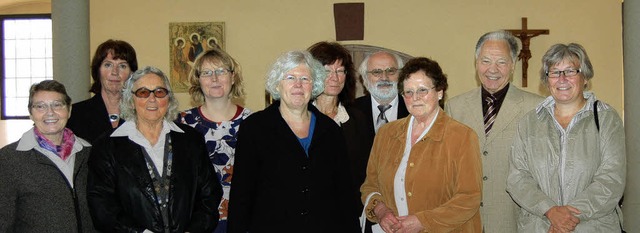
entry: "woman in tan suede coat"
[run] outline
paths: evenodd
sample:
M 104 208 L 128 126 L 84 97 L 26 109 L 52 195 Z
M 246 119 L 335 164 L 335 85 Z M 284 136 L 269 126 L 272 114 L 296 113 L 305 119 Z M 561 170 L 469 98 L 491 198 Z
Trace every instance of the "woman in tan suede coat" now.
M 388 123 L 381 128 L 376 136 L 369 161 L 365 183 L 361 187 L 362 199 L 368 219 L 377 223 L 386 232 L 482 232 L 479 210 L 481 198 L 482 174 L 477 135 L 472 129 L 454 120 L 445 114 L 439 104 L 447 87 L 446 77 L 436 61 L 425 58 L 414 58 L 407 63 L 400 74 L 399 87 L 410 115 L 402 119 Z

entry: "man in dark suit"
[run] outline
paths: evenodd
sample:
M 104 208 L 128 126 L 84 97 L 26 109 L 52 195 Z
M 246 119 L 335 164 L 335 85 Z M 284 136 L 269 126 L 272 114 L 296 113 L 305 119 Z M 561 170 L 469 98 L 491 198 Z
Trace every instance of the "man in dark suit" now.
M 367 135 L 370 135 L 372 144 L 373 138 L 381 125 L 387 122 L 402 118 L 409 115 L 403 100 L 398 94 L 397 84 L 399 72 L 403 65 L 402 59 L 398 56 L 384 51 L 380 51 L 367 56 L 363 61 L 359 68 L 359 72 L 363 79 L 364 85 L 369 94 L 356 99 L 355 106 L 366 115 L 365 119 L 368 127 Z

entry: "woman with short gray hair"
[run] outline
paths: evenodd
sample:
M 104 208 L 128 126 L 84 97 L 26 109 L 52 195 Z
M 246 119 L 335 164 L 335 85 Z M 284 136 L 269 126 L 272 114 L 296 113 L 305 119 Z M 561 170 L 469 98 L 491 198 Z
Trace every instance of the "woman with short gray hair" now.
M 263 232 L 357 232 L 359 228 L 355 207 L 358 201 L 356 191 L 352 188 L 345 142 L 341 131 L 336 123 L 310 104 L 310 100 L 322 92 L 326 72 L 323 66 L 306 51 L 291 51 L 279 57 L 268 74 L 266 88 L 276 101 L 264 110 L 253 114 L 243 121 L 236 148 L 233 184 L 230 194 L 228 225 L 228 233 Z
M 541 80 L 552 94 L 535 109 L 523 117 L 519 124 L 511 153 L 509 174 L 507 182 L 507 191 L 520 208 L 518 232 L 621 232 L 622 216 L 618 203 L 623 194 L 626 180 L 626 163 L 625 140 L 623 123 L 617 112 L 611 106 L 596 98 L 595 94 L 586 90 L 588 82 L 593 76 L 593 68 L 585 50 L 580 44 L 554 44 L 542 58 Z
M 86 197 L 87 170 L 87 161 L 92 146 L 88 142 L 77 136 L 70 129 L 65 127 L 71 113 L 71 99 L 68 95 L 63 84 L 53 80 L 46 80 L 32 85 L 29 91 L 29 102 L 28 106 L 30 118 L 34 122 L 34 127 L 23 134 L 19 141 L 10 144 L 0 149 L 0 232 L 94 232 Z

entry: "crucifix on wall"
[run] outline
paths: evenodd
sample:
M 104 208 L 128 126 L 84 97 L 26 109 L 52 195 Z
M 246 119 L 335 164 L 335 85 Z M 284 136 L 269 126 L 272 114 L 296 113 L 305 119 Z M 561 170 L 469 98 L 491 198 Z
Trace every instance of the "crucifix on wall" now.
M 530 39 L 539 35 L 549 35 L 549 29 L 531 29 L 531 30 L 527 28 L 527 18 L 522 16 L 522 29 L 511 29 L 505 30 L 511 33 L 516 37 L 519 38 L 522 44 L 522 48 L 518 56 L 519 60 L 522 60 L 522 86 L 527 88 L 527 80 L 528 60 L 532 57 L 531 52 L 529 49 Z

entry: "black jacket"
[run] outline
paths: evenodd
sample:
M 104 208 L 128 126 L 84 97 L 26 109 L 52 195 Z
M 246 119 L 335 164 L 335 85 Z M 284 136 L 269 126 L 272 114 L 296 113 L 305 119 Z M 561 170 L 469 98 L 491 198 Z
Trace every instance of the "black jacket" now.
M 97 229 L 103 232 L 142 232 L 145 228 L 155 232 L 163 232 L 163 222 L 160 210 L 153 200 L 155 194 L 153 184 L 147 168 L 143 152 L 144 148 L 125 137 L 110 137 L 106 134 L 95 141 L 88 163 L 89 169 L 87 196 L 92 218 Z M 185 133 L 171 131 L 173 154 L 173 162 L 169 206 L 171 232 L 212 232 L 218 222 L 219 215 L 217 209 L 222 196 L 222 190 L 209 159 L 202 135 L 192 128 L 181 124 L 177 124 Z
M 92 144 L 100 135 L 113 129 L 105 104 L 100 94 L 96 94 L 92 98 L 73 104 L 71 111 L 71 115 L 67 123 L 66 127 L 72 130 L 76 136 L 83 138 Z M 119 121 L 119 126 L 124 122 L 121 118 Z
M 375 136 L 368 129 L 364 114 L 353 106 L 346 106 L 345 108 L 349 116 L 349 120 L 341 125 L 341 128 L 344 135 L 347 148 L 350 165 L 350 169 L 353 179 L 353 188 L 359 195 L 360 186 L 363 184 L 366 177 L 366 172 L 369 156 L 373 141 L 369 140 Z M 358 201 L 357 208 L 358 214 L 361 214 L 363 206 L 360 201 Z
M 346 147 L 341 131 L 335 122 L 320 112 L 310 104 L 308 108 L 317 117 L 308 157 L 297 138 L 282 117 L 279 111 L 280 102 L 276 101 L 264 110 L 253 114 L 243 121 L 238 136 L 235 158 L 233 182 L 230 194 L 228 225 L 228 233 L 293 232 L 359 232 L 355 203 L 359 201 L 357 195 L 352 188 Z

